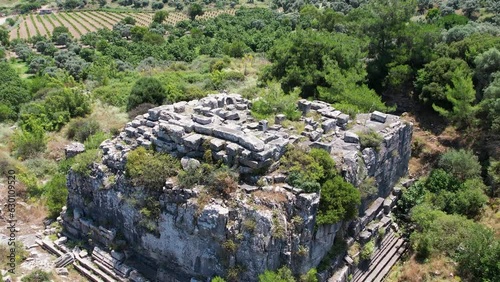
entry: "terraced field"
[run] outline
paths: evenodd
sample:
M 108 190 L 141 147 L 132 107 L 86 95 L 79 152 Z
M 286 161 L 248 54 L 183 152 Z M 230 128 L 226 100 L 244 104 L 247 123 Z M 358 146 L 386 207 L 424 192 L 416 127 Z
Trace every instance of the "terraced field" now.
M 136 25 L 141 26 L 148 26 L 152 21 L 153 13 L 119 13 L 100 11 L 80 11 L 76 12 L 65 12 L 55 13 L 48 15 L 38 15 L 36 14 L 24 15 L 21 22 L 10 31 L 10 40 L 19 38 L 24 39 L 28 39 L 36 35 L 50 35 L 55 27 L 64 26 L 68 28 L 70 32 L 75 38 L 79 38 L 86 33 L 98 30 L 103 28 L 112 29 L 113 25 L 120 21 L 127 16 L 133 17 L 136 21 Z M 202 20 L 215 17 L 221 14 L 226 14 L 235 15 L 235 9 L 229 9 L 223 10 L 208 11 L 202 16 L 198 16 L 196 20 Z M 173 25 L 181 21 L 190 19 L 184 13 L 170 13 L 168 17 L 164 22 L 168 24 Z

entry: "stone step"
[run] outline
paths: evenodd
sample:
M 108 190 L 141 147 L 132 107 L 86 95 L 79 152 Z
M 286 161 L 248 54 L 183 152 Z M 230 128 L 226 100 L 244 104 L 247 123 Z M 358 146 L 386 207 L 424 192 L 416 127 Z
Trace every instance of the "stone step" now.
M 391 231 L 382 241 L 380 246 L 379 247 L 373 255 L 371 259 L 373 261 L 377 260 L 378 258 L 386 252 L 387 248 L 390 248 L 394 242 L 398 240 L 399 239 L 394 232 Z
M 62 256 L 64 253 L 57 249 L 52 242 L 45 240 L 36 240 L 36 243 L 42 247 L 44 249 L 57 256 L 58 257 Z
M 406 251 L 408 246 L 407 242 L 404 242 L 397 252 L 397 253 L 384 267 L 379 273 L 377 277 L 372 281 L 376 282 L 381 282 L 387 275 L 391 269 Z
M 79 272 L 85 277 L 91 281 L 94 282 L 104 282 L 100 278 L 94 275 L 93 275 L 91 271 L 75 263 L 74 265 L 73 263 L 74 268 Z
M 373 280 L 388 263 L 398 251 L 401 246 L 403 245 L 404 241 L 403 239 L 399 239 L 394 242 L 391 248 L 386 249 L 383 255 L 379 256 L 377 260 L 370 262 L 369 269 L 361 274 L 362 275 L 357 276 L 357 279 L 353 279 L 353 282 L 372 282 Z
M 398 239 L 398 237 L 396 237 L 394 232 L 390 231 L 389 230 L 389 234 L 386 235 L 382 241 L 380 246 L 376 249 L 375 254 L 372 256 L 370 265 L 379 259 L 379 257 L 385 253 L 387 249 L 392 247 Z M 369 269 L 365 271 L 362 271 L 362 270 L 358 268 L 354 271 L 353 278 L 354 281 L 362 275 L 367 271 L 369 271 Z
M 94 273 L 102 279 L 103 281 L 108 282 L 117 282 L 117 280 L 111 277 L 107 274 L 98 268 L 93 265 L 92 262 L 82 259 L 78 256 L 75 256 L 77 262 L 82 266 L 88 270 Z
M 100 261 L 94 260 L 93 263 L 101 270 L 113 278 L 118 281 L 125 282 L 126 280 L 120 277 L 112 270 L 108 267 L 99 262 Z

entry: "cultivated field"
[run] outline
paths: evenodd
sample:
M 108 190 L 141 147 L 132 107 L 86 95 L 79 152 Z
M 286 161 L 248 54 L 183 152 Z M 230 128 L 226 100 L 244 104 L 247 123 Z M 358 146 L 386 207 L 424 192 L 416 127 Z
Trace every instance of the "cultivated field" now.
M 54 28 L 58 26 L 64 26 L 68 28 L 70 32 L 75 38 L 79 38 L 86 33 L 98 30 L 103 28 L 112 29 L 113 25 L 120 21 L 127 16 L 133 17 L 136 21 L 136 25 L 141 26 L 148 26 L 152 21 L 153 13 L 120 13 L 100 11 L 80 11 L 76 12 L 61 12 L 48 15 L 29 14 L 22 17 L 20 23 L 10 31 L 10 39 L 28 39 L 38 34 L 50 36 Z M 169 13 L 168 17 L 165 21 L 166 24 L 175 25 L 178 21 L 188 20 L 187 14 L 179 13 Z M 202 16 L 196 18 L 202 20 L 214 17 L 224 13 L 234 15 L 235 9 L 229 9 L 227 10 L 220 10 L 208 11 Z

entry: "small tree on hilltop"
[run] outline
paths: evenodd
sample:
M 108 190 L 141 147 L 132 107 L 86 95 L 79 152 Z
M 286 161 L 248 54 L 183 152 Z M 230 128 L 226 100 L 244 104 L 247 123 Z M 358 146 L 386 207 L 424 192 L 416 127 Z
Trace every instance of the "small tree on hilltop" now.
M 200 16 L 204 14 L 204 13 L 203 9 L 201 5 L 197 3 L 195 3 L 191 5 L 188 10 L 188 14 L 191 20 L 195 20 L 196 16 L 200 15 Z
M 127 110 L 130 110 L 134 108 L 138 105 L 144 103 L 150 103 L 158 105 L 162 104 L 166 96 L 166 92 L 158 79 L 151 77 L 143 77 L 138 80 L 133 87 L 130 94 L 127 107 Z
M 154 14 L 153 18 L 153 22 L 159 23 L 159 24 L 163 23 L 163 22 L 168 16 L 168 12 L 164 11 L 158 11 Z

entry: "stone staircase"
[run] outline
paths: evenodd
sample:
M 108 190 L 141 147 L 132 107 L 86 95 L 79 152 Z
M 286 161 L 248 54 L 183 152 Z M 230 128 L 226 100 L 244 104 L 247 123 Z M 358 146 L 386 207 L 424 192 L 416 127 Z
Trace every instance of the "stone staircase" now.
M 407 249 L 408 242 L 404 239 L 399 237 L 392 230 L 384 238 L 372 256 L 368 264 L 364 267 L 358 267 L 354 272 L 352 282 L 379 282 L 383 280 L 391 268 L 399 259 Z
M 72 251 L 67 248 L 63 242 L 52 242 L 48 240 L 37 240 L 36 243 L 52 254 L 58 257 L 55 262 L 55 266 L 59 268 L 71 265 L 87 279 L 93 282 L 125 282 L 130 281 L 132 282 L 147 281 L 132 268 L 122 264 L 123 258 L 119 260 L 96 247 L 91 257 L 87 256 L 86 251 L 84 256 L 81 251 L 77 248 Z

